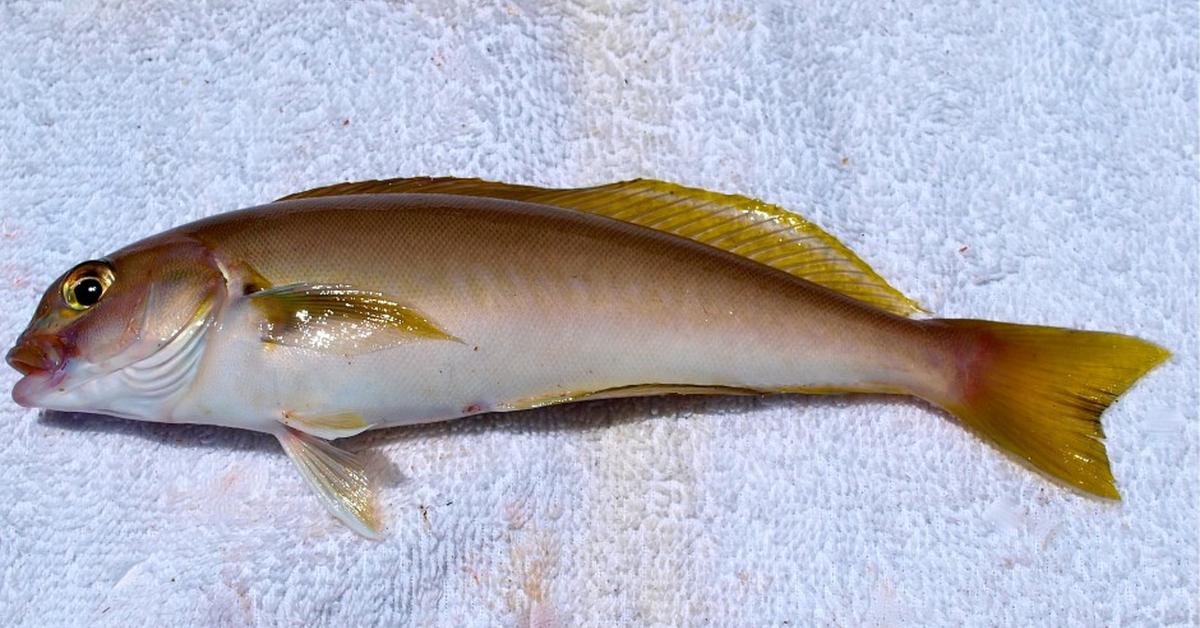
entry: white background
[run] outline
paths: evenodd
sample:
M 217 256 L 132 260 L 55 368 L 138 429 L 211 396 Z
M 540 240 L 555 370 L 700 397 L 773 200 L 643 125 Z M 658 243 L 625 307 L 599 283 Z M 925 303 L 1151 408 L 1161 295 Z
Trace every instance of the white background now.
M 545 3 L 513 0 L 484 10 L 475 2 L 276 2 L 254 11 L 244 2 L 4 2 L 0 13 L 0 345 L 12 343 L 48 283 L 69 266 L 170 226 L 339 180 L 416 175 L 458 175 L 557 186 L 649 176 L 762 198 L 803 212 L 840 237 L 903 290 L 941 314 L 1129 332 L 1162 343 L 1177 353 L 1104 416 L 1110 452 L 1125 501 L 1114 505 L 1081 497 L 1021 468 L 925 405 L 881 397 L 609 401 L 373 434 L 348 442 L 386 471 L 391 537 L 381 544 L 358 539 L 325 514 L 271 438 L 213 428 L 157 426 L 89 416 L 47 416 L 0 401 L 0 610 L 5 620 L 27 625 L 172 623 L 287 625 L 863 624 L 1092 625 L 1198 623 L 1197 156 L 1197 16 L 1194 2 L 840 3 Z M 17 373 L 3 368 L 0 389 L 10 390 Z

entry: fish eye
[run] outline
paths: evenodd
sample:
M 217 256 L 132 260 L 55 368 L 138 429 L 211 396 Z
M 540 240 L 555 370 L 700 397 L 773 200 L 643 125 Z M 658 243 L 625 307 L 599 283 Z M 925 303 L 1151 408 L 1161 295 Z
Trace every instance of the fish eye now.
M 104 262 L 90 261 L 79 265 L 69 273 L 62 285 L 62 296 L 67 305 L 73 309 L 79 311 L 85 310 L 98 303 L 113 282 L 114 274 L 110 266 Z

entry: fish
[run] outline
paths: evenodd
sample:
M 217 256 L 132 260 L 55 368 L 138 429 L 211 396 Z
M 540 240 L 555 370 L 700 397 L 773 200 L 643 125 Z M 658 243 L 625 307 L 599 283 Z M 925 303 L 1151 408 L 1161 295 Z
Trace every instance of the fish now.
M 376 540 L 387 535 L 374 484 L 360 457 L 333 442 L 371 430 L 595 399 L 657 395 L 880 394 L 913 396 L 933 404 L 1015 460 L 1058 483 L 1101 498 L 1120 499 L 1104 444 L 1101 415 L 1117 397 L 1172 354 L 1156 344 L 1129 335 L 979 320 L 938 318 L 896 289 L 840 241 L 797 213 L 751 198 L 642 178 L 586 188 L 554 189 L 470 179 L 423 177 L 333 184 L 173 228 L 72 268 L 51 283 L 5 361 L 22 374 L 11 395 L 23 407 L 110 415 L 134 420 L 226 426 L 272 434 L 328 512 L 357 533 Z

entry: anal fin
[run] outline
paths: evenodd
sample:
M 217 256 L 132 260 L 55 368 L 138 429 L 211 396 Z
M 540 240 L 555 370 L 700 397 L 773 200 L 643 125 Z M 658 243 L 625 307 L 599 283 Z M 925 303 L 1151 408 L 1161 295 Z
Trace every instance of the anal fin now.
M 670 384 L 656 383 L 620 386 L 591 391 L 580 391 L 561 393 L 554 393 L 521 399 L 500 405 L 505 410 L 525 410 L 578 401 L 668 395 L 762 395 L 777 391 L 755 389 L 743 387 L 714 385 Z
M 359 413 L 347 412 L 316 416 L 309 416 L 292 412 L 284 412 L 281 421 L 284 425 L 297 430 L 320 438 L 331 439 L 343 438 L 357 435 L 371 427 Z
M 320 501 L 333 516 L 359 534 L 371 540 L 380 540 L 384 538 L 380 516 L 370 479 L 361 462 L 352 454 L 336 447 L 321 438 L 293 429 L 284 427 L 275 433 L 285 451 L 316 493 Z

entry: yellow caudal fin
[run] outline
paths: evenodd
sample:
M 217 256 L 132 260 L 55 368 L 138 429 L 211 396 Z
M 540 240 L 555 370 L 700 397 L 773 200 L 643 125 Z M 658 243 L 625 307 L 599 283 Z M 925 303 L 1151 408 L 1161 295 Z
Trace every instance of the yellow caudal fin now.
M 1104 444 L 1100 417 L 1110 404 L 1143 375 L 1171 355 L 1167 350 L 1137 338 L 1116 334 L 970 320 L 937 320 L 926 322 L 942 329 L 959 356 L 950 388 L 930 400 L 940 404 L 983 437 L 1024 460 L 1042 472 L 1092 494 L 1119 500 Z
M 586 188 L 552 189 L 460 178 L 410 178 L 337 184 L 289 195 L 279 201 L 346 195 L 420 193 L 494 198 L 539 204 L 603 216 L 689 239 L 760 263 L 901 316 L 910 316 L 924 312 L 921 306 L 898 291 L 843 243 L 797 213 L 745 196 L 718 193 L 657 180 L 639 179 Z

